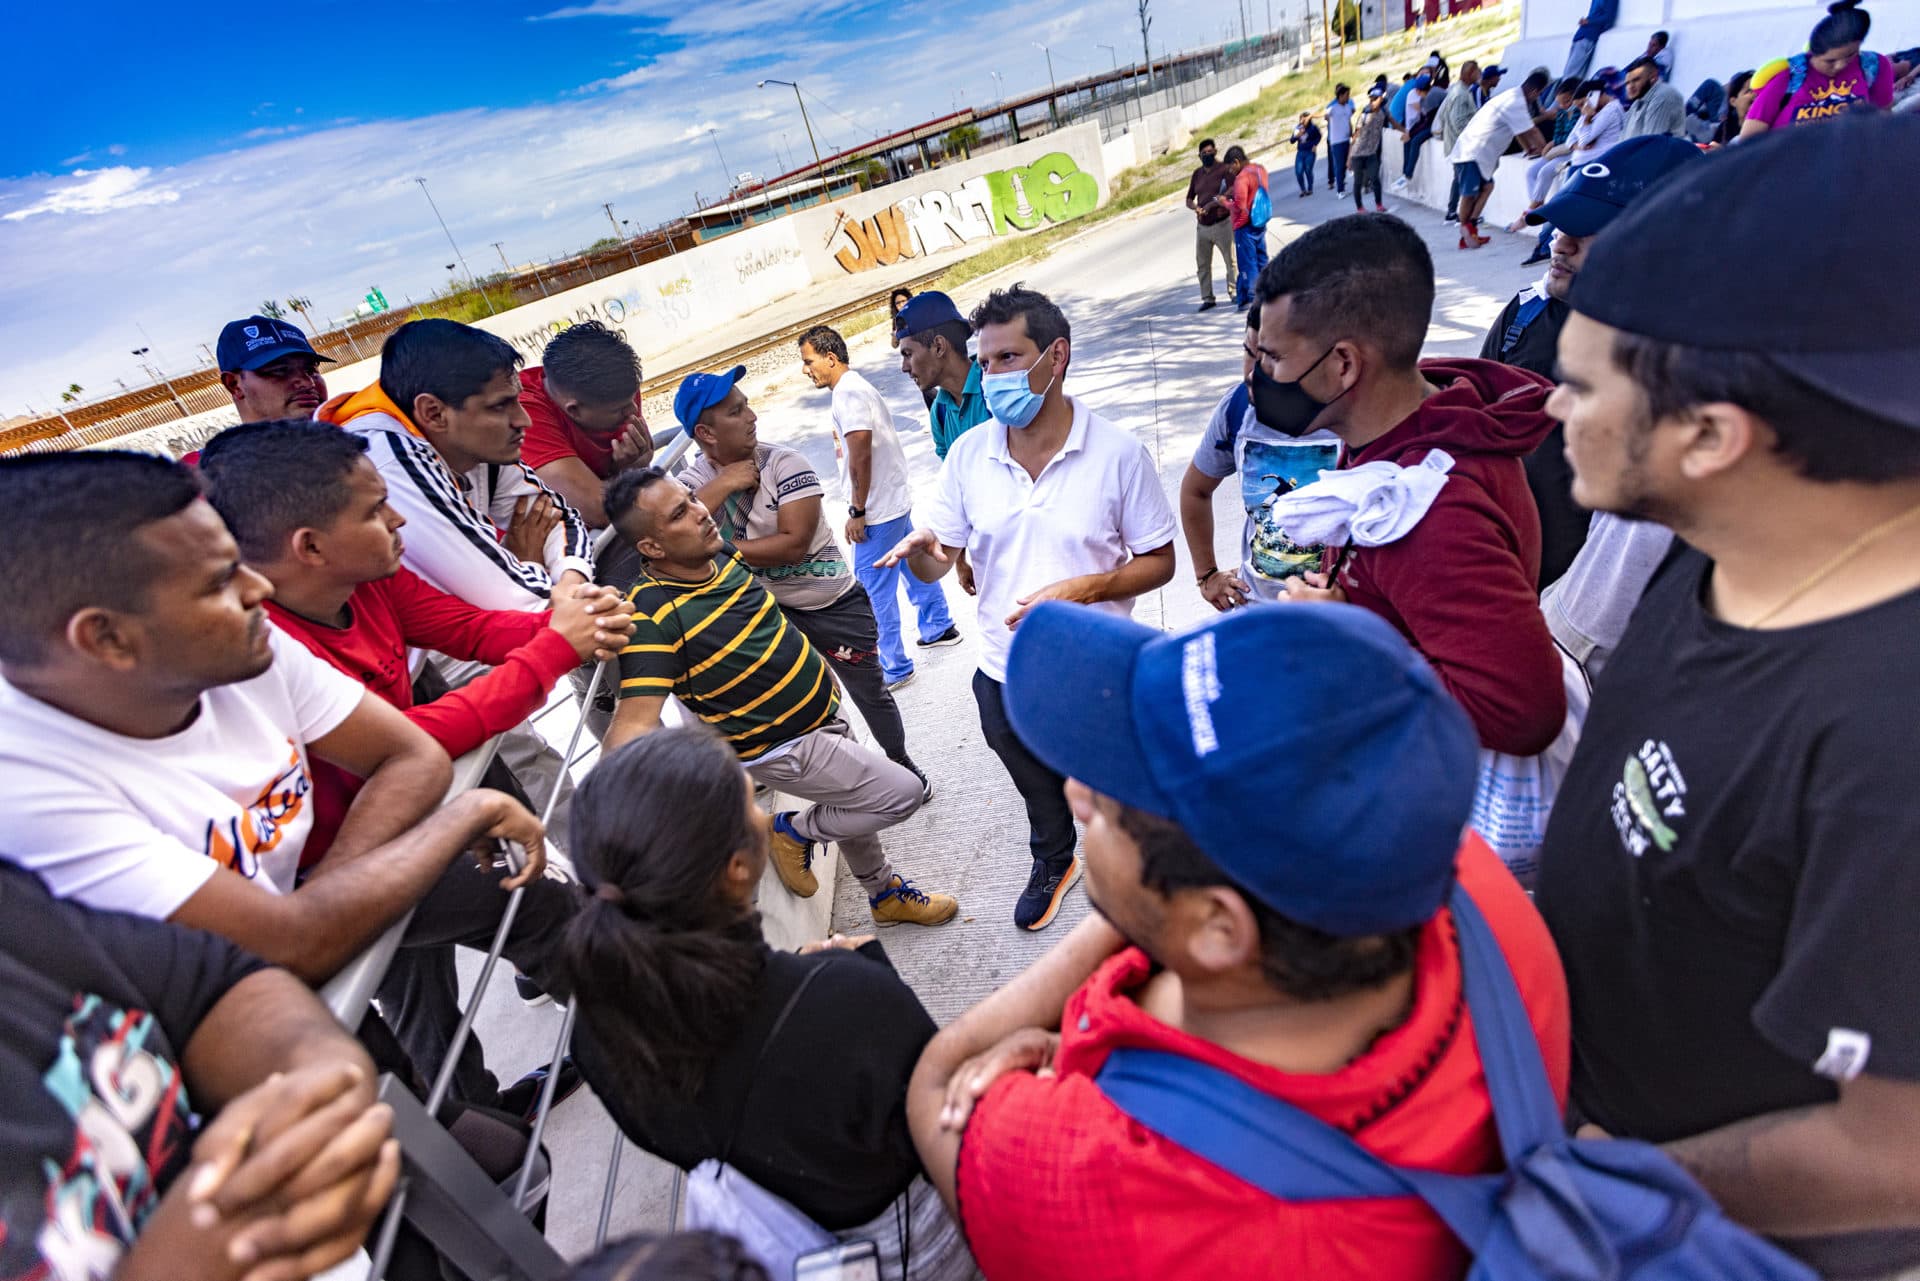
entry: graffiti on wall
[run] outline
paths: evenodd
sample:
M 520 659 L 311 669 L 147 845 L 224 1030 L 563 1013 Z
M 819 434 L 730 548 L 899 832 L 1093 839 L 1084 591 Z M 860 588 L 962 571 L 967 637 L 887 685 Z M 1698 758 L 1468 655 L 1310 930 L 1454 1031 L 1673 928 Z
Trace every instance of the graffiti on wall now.
M 834 234 L 844 232 L 847 242 L 833 256 L 846 272 L 855 273 L 990 237 L 1034 230 L 1045 223 L 1062 223 L 1081 216 L 1095 207 L 1099 194 L 1096 180 L 1063 151 L 1046 155 L 1028 166 L 983 174 L 950 191 L 934 190 L 910 196 L 864 219 L 845 219 Z

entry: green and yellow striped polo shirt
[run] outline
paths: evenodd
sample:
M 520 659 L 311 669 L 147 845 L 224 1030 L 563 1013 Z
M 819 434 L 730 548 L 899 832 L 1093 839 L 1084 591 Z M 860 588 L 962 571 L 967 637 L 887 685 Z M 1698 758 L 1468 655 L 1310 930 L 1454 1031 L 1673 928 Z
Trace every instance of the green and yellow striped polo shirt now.
M 685 582 L 643 574 L 630 593 L 635 631 L 620 657 L 621 697 L 674 694 L 690 712 L 726 738 L 744 762 L 828 723 L 838 710 L 838 688 L 824 660 L 799 631 L 792 627 L 768 590 L 755 579 L 739 554 L 730 547 L 717 557 L 714 574 L 702 582 Z

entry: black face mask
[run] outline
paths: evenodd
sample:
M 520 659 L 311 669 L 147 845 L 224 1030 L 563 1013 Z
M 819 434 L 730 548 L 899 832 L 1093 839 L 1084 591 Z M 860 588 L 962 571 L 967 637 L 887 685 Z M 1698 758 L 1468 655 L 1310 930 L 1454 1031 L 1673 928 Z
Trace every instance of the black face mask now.
M 1308 433 L 1315 418 L 1335 400 L 1321 401 L 1303 390 L 1301 380 L 1319 366 L 1332 353 L 1331 347 L 1295 380 L 1284 382 L 1274 379 L 1266 373 L 1263 362 L 1256 362 L 1249 383 L 1251 398 L 1257 420 L 1270 429 L 1286 436 L 1299 437 Z M 1343 397 L 1349 388 L 1339 394 Z
M 1216 152 L 1204 151 L 1199 153 L 1199 158 L 1202 165 L 1212 167 L 1216 162 Z

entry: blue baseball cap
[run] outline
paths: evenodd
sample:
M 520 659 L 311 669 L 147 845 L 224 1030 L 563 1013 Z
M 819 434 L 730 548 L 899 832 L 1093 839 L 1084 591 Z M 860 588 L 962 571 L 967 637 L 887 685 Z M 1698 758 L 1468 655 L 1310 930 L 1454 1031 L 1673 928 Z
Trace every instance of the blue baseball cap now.
M 739 365 L 724 374 L 696 373 L 685 378 L 677 389 L 674 400 L 674 412 L 676 418 L 689 437 L 693 435 L 694 426 L 702 413 L 723 401 L 737 383 L 747 373 L 745 365 Z
M 896 337 L 911 337 L 937 326 L 955 321 L 966 322 L 953 300 L 943 292 L 929 291 L 914 295 L 901 309 L 895 318 L 893 332 Z
M 241 372 L 259 368 L 289 354 L 298 353 L 309 355 L 317 361 L 333 362 L 333 358 L 315 352 L 302 330 L 293 325 L 261 315 L 255 315 L 228 323 L 222 330 L 216 346 L 216 362 L 220 372 Z
M 1473 725 L 1433 672 L 1389 624 L 1360 607 L 1273 603 L 1239 608 L 1184 633 L 1167 634 L 1102 610 L 1050 601 L 1033 608 L 1013 634 L 1005 696 L 1010 723 L 1030 750 L 1047 765 L 1122 803 L 1175 822 L 1242 890 L 1283 917 L 1336 936 L 1354 937 L 1409 928 L 1432 918 L 1451 890 L 1454 862 L 1475 793 L 1479 746 Z
M 1576 169 L 1551 199 L 1525 215 L 1529 224 L 1548 222 L 1571 236 L 1586 237 L 1598 234 L 1644 192 L 1682 165 L 1705 158 L 1696 145 L 1671 135 L 1643 135 L 1622 141 Z

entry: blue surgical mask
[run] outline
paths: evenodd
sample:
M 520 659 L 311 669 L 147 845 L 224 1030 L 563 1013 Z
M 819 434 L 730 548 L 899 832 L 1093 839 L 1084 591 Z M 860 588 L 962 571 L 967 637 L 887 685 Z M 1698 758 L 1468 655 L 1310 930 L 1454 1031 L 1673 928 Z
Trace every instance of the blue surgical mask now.
M 1031 369 L 983 373 L 981 383 L 982 393 L 993 416 L 1010 428 L 1019 429 L 1029 426 L 1039 414 L 1045 398 L 1059 376 L 1057 361 L 1046 387 L 1036 393 L 1030 386 Z

